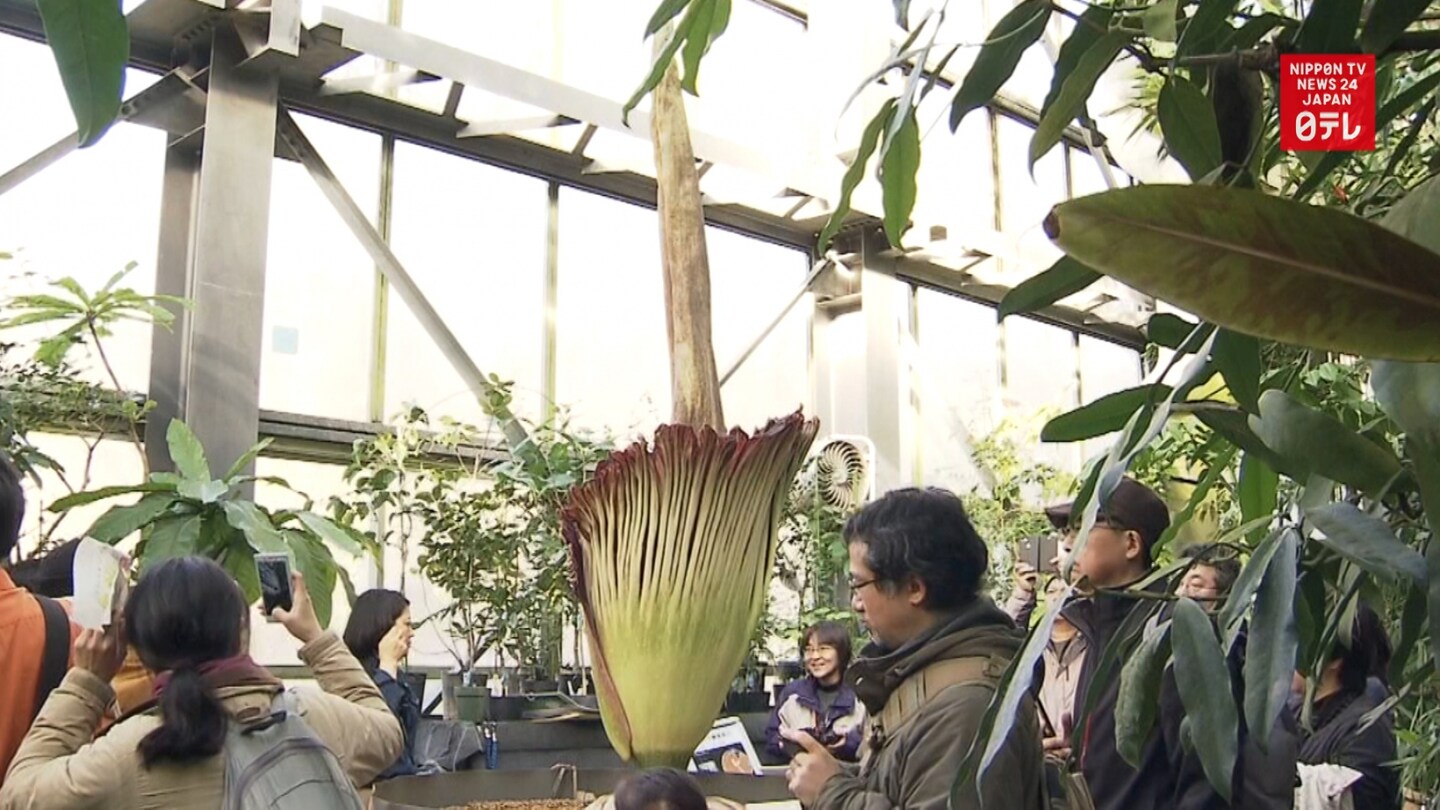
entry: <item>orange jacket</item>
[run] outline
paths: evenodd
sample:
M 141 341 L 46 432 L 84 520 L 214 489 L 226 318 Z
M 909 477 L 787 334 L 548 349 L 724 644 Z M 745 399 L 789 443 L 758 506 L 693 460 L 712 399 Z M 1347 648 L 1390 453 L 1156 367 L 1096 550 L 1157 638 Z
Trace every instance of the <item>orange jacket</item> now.
M 38 602 L 29 592 L 15 585 L 6 571 L 0 568 L 0 784 L 3 784 L 5 772 L 27 732 L 36 709 L 35 695 L 39 682 L 45 634 L 43 613 Z M 71 645 L 81 628 L 71 623 Z

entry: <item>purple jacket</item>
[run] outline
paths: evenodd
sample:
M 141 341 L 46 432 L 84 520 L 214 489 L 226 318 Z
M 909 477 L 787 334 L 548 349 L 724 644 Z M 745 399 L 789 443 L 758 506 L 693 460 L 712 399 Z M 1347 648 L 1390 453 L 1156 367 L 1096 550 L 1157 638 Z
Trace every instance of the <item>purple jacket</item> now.
M 813 677 L 807 676 L 787 685 L 782 692 L 766 728 L 766 748 L 771 755 L 783 761 L 790 760 L 783 748 L 785 741 L 780 732 L 782 728 L 810 731 L 814 735 L 818 732 L 829 731 L 844 737 L 844 745 L 835 752 L 837 760 L 857 762 L 866 720 L 866 708 L 858 700 L 850 685 L 842 682 L 828 713 L 822 715 L 818 681 Z

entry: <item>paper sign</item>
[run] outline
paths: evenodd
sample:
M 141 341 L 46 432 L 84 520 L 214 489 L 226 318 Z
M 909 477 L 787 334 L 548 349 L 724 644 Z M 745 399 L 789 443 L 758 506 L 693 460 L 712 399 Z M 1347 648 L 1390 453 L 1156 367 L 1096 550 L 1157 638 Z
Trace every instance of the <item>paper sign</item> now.
M 690 772 L 762 775 L 761 763 L 745 728 L 738 717 L 721 718 L 714 724 L 710 733 L 697 749 L 689 766 Z
M 1285 54 L 1281 56 L 1280 89 L 1281 148 L 1288 151 L 1351 151 L 1375 149 L 1376 88 L 1375 83 L 1375 55 Z
M 122 574 L 127 562 L 126 556 L 113 547 L 86 537 L 77 546 L 73 564 L 74 599 L 72 617 L 75 622 L 85 628 L 101 630 L 110 625 L 117 609 L 123 605 L 127 584 Z

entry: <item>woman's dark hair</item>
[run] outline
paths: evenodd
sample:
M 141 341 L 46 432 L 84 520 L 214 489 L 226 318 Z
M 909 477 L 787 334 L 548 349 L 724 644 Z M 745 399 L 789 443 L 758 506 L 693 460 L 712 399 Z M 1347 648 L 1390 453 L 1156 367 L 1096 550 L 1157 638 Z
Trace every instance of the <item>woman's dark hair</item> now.
M 962 606 L 975 598 L 988 565 L 988 548 L 971 523 L 960 498 L 948 490 L 907 488 L 892 491 L 861 509 L 847 520 L 843 533 L 847 544 L 864 543 L 866 563 L 876 577 L 876 585 L 892 590 L 911 575 L 924 583 L 927 591 L 924 607 L 933 610 L 946 610 Z
M 708 806 L 704 795 L 694 778 L 683 772 L 668 768 L 655 768 L 638 772 L 625 778 L 617 787 L 614 794 L 614 810 L 706 810 Z
M 25 500 L 19 470 L 7 454 L 0 452 L 0 561 L 8 560 L 17 544 L 25 512 Z
M 852 658 L 852 641 L 849 631 L 843 624 L 832 621 L 822 621 L 805 628 L 801 636 L 801 653 L 803 658 L 805 649 L 813 642 L 818 646 L 830 646 L 836 650 L 838 658 L 838 667 L 842 677 Z
M 1388 686 L 1388 675 L 1392 654 L 1392 647 L 1381 618 L 1366 602 L 1359 602 L 1347 646 L 1343 641 L 1338 642 L 1331 659 L 1341 661 L 1341 690 L 1348 693 L 1360 693 L 1364 691 L 1369 678 L 1376 678 Z
M 76 539 L 55 547 L 42 557 L 32 557 L 15 564 L 10 571 L 13 582 L 33 594 L 58 599 L 74 596 L 73 564 L 80 540 Z
M 368 667 L 373 667 L 373 663 L 378 657 L 378 648 L 381 641 L 409 606 L 408 599 L 400 592 L 384 589 L 372 589 L 359 595 L 355 602 L 344 632 L 343 640 L 354 656 Z
M 200 665 L 240 654 L 248 606 L 239 586 L 223 568 L 208 558 L 191 556 L 166 560 L 143 575 L 128 600 L 125 611 L 126 633 L 146 668 L 155 673 L 170 672 L 169 679 L 158 700 L 163 724 L 141 740 L 138 749 L 146 769 L 162 762 L 184 763 L 212 757 L 223 749 L 228 717 L 214 690 L 201 679 Z

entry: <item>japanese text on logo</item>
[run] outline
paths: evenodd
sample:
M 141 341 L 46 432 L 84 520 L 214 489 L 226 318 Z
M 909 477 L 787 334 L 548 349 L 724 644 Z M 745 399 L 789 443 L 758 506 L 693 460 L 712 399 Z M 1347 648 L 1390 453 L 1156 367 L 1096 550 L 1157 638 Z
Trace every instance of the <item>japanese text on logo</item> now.
M 1337 55 L 1289 54 L 1281 56 L 1280 87 L 1281 148 L 1288 151 L 1366 151 L 1375 149 L 1375 55 Z

